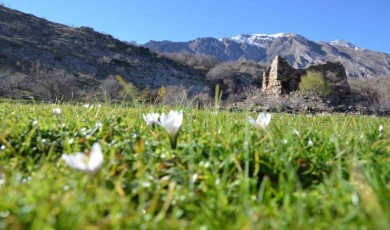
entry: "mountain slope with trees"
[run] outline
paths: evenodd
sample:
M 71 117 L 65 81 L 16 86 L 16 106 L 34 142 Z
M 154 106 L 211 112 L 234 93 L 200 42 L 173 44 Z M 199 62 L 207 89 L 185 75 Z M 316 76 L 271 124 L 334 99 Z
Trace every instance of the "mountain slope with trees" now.
M 99 33 L 88 27 L 76 28 L 55 23 L 37 17 L 4 7 L 0 5 L 0 81 L 1 87 L 0 96 L 15 98 L 32 98 L 47 100 L 60 99 L 64 100 L 86 95 L 91 97 L 97 94 L 110 94 L 112 90 L 117 90 L 119 84 L 116 79 L 119 74 L 124 81 L 130 83 L 138 89 L 151 88 L 158 88 L 165 85 L 171 85 L 182 86 L 194 92 L 202 91 L 208 84 L 203 74 L 190 67 L 161 56 L 151 51 L 147 48 L 135 46 L 128 43 L 117 40 L 110 35 Z

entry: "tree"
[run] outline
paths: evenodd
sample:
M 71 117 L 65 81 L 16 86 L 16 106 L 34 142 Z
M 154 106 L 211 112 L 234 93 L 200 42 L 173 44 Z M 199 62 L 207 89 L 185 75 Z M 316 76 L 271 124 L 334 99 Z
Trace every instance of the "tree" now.
M 245 97 L 244 93 L 246 89 L 251 86 L 259 87 L 258 86 L 257 82 L 261 82 L 262 76 L 262 67 L 256 63 L 245 61 L 237 61 L 235 62 L 229 62 L 220 64 L 216 66 L 209 71 L 206 76 L 207 80 L 211 81 L 216 85 L 220 85 L 221 89 L 224 93 L 225 97 L 232 94 L 236 94 L 240 99 Z
M 299 91 L 303 93 L 304 95 L 313 96 L 319 96 L 324 97 L 329 95 L 333 92 L 332 91 L 331 87 L 328 85 L 323 76 L 320 72 L 312 71 L 308 71 L 301 79 L 301 81 L 299 85 Z
M 107 99 L 113 100 L 118 98 L 123 88 L 122 84 L 119 82 L 115 76 L 109 76 L 109 77 L 105 79 L 101 82 L 100 87 L 102 94 L 103 97 Z
M 56 100 L 67 101 L 77 98 L 79 89 L 77 87 L 77 78 L 73 74 L 69 73 L 64 70 L 49 70 L 41 68 L 39 64 L 33 66 L 31 72 L 30 76 L 33 82 L 33 86 L 31 87 L 31 91 L 34 96 L 40 99 L 52 101 L 58 101 Z

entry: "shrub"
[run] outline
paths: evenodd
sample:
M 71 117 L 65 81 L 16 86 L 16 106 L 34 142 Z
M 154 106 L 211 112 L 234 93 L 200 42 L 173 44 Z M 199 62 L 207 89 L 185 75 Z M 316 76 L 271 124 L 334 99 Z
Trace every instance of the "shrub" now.
M 348 81 L 351 87 L 353 93 L 355 94 L 354 98 L 361 105 L 370 107 L 374 106 L 378 106 L 382 109 L 390 109 L 390 90 L 389 92 L 390 84 L 390 75 L 381 76 L 371 79 L 354 79 L 350 78 Z
M 299 85 L 299 91 L 303 93 L 304 95 L 313 96 L 319 96 L 324 97 L 329 95 L 332 91 L 330 86 L 328 85 L 323 76 L 320 72 L 312 71 L 308 71 L 301 79 L 301 81 Z
M 109 76 L 109 77 L 101 81 L 100 88 L 102 95 L 101 95 L 104 99 L 113 100 L 118 99 L 124 87 L 123 86 L 117 79 L 115 76 Z
M 259 64 L 249 61 L 238 61 L 234 62 L 228 62 L 220 64 L 211 69 L 206 75 L 206 79 L 210 81 L 213 85 L 219 85 L 223 93 L 223 97 L 224 101 L 228 97 L 235 98 L 235 101 L 243 101 L 246 97 L 245 92 L 248 87 L 253 86 L 257 88 L 261 88 L 262 76 L 262 68 Z
M 141 100 L 147 103 L 151 103 L 155 105 L 170 105 L 168 106 L 188 105 L 191 101 L 190 102 L 189 91 L 185 87 L 181 86 L 161 86 L 161 87 L 157 89 L 153 89 L 147 88 L 142 90 L 139 96 L 140 100 Z
M 57 69 L 45 69 L 39 64 L 33 66 L 30 75 L 33 81 L 33 83 L 30 89 L 34 97 L 40 100 L 51 101 L 69 101 L 74 100 L 79 98 L 80 89 L 78 86 L 77 78 L 72 74 L 65 70 Z

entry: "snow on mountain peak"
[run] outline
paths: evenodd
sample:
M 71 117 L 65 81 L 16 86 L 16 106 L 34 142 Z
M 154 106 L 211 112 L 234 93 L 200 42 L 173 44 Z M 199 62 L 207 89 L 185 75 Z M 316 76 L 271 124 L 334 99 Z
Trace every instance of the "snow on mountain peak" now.
M 282 33 L 278 33 L 276 34 L 268 34 L 270 35 L 264 34 L 253 34 L 250 36 L 260 39 L 272 39 L 272 40 L 279 37 L 287 37 L 293 34 Z
M 360 48 L 353 44 L 345 40 L 338 39 L 336 40 L 335 40 L 329 43 L 329 44 L 337 46 L 342 46 L 357 50 L 361 49 Z
M 272 41 L 276 38 L 285 37 L 297 36 L 296 34 L 282 33 L 279 33 L 275 34 L 244 34 L 232 37 L 227 39 L 235 41 L 241 43 L 246 43 L 262 47 L 264 42 L 271 41 Z

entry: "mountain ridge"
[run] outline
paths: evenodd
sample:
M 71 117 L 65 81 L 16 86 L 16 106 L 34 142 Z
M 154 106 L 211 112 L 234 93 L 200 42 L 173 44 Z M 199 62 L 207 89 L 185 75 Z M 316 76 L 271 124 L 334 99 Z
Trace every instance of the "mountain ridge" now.
M 282 56 L 295 68 L 305 68 L 311 65 L 322 63 L 328 61 L 337 61 L 341 63 L 345 66 L 348 77 L 363 78 L 371 78 L 390 73 L 390 54 L 361 48 L 347 41 L 339 39 L 329 42 L 315 42 L 308 39 L 301 35 L 293 33 L 280 33 L 276 34 L 243 34 L 231 37 L 215 38 L 210 37 L 204 38 L 197 38 L 187 42 L 155 41 L 151 40 L 142 46 L 163 52 L 186 52 L 198 54 L 202 54 L 214 56 L 222 61 L 233 61 L 243 59 L 249 59 L 260 63 L 269 65 L 275 56 Z

